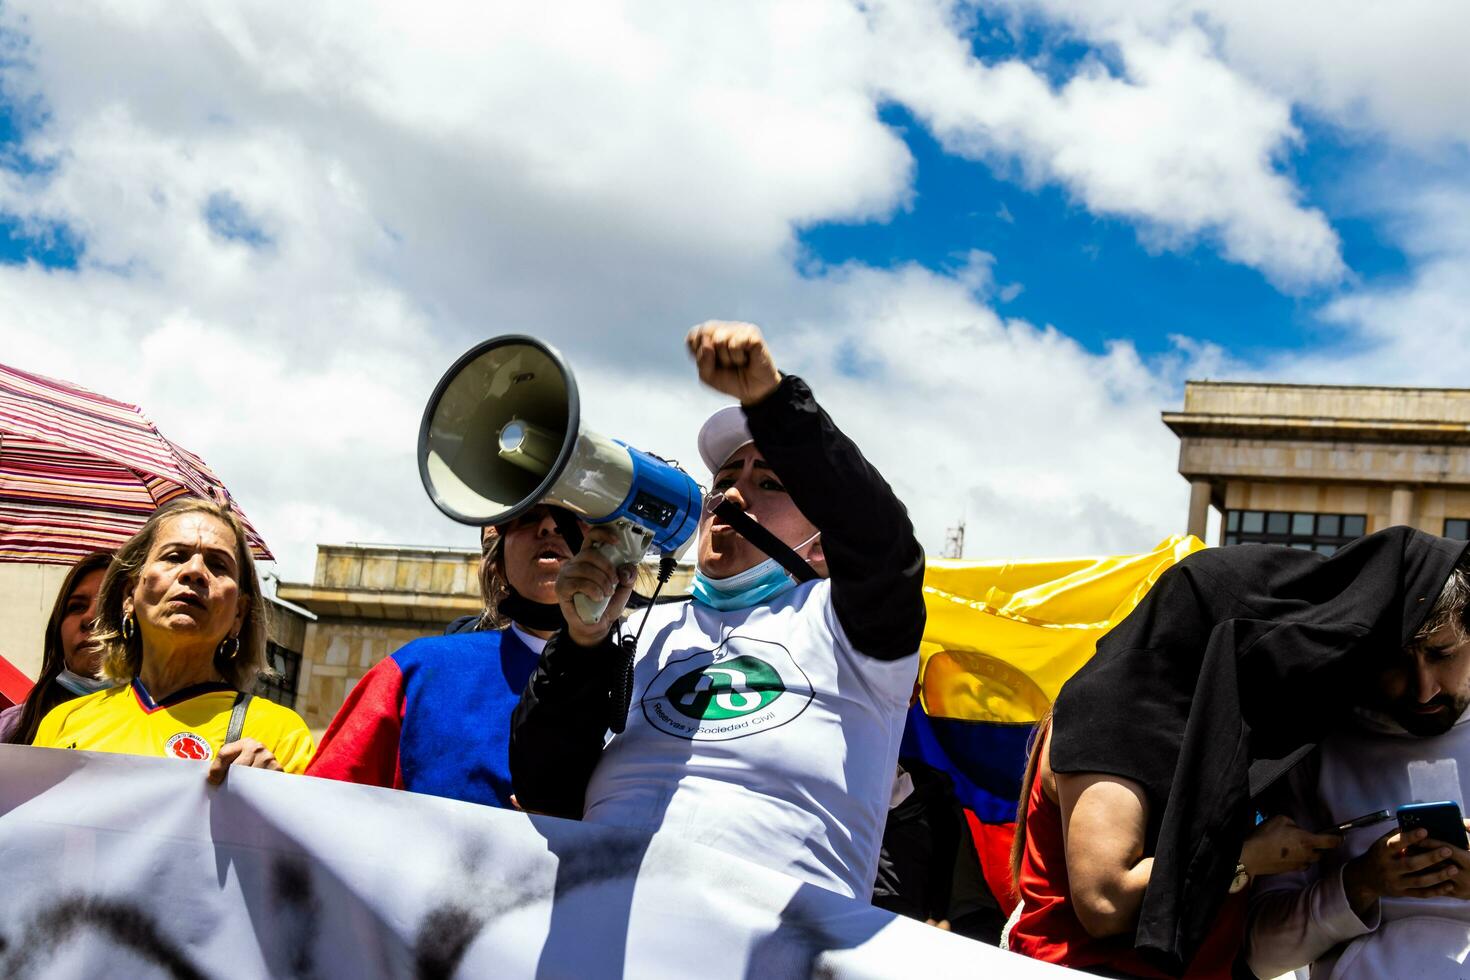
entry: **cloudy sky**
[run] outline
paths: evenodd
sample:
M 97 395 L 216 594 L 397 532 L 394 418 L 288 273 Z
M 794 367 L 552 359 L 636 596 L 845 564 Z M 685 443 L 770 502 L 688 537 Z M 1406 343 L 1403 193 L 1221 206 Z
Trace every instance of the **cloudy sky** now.
M 1463 386 L 1470 382 L 1470 18 L 1447 2 L 1120 0 L 772 0 L 768 2 L 247 2 L 182 5 L 161 0 L 4 0 L 0 15 L 0 361 L 139 403 L 170 437 L 210 461 L 280 556 L 283 578 L 309 577 L 316 542 L 474 543 L 475 535 L 437 515 L 418 484 L 413 448 L 424 400 L 442 370 L 474 341 L 508 331 L 535 333 L 562 348 L 575 364 L 592 427 L 694 465 L 697 421 L 721 401 L 699 389 L 679 343 L 690 324 L 709 318 L 748 319 L 765 327 L 783 369 L 801 374 L 901 492 L 931 553 L 963 517 L 969 557 L 1134 551 L 1183 528 L 1187 494 L 1160 411 L 1179 405 L 1186 377 Z

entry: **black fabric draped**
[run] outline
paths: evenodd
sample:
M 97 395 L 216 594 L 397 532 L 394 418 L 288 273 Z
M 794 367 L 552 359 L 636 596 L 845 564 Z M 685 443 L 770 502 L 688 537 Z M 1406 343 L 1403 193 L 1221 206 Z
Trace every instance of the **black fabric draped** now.
M 1096 656 L 1066 683 L 1056 700 L 1050 762 L 1057 772 L 1102 772 L 1133 779 L 1145 788 L 1149 806 L 1147 852 L 1155 858 L 1134 938 L 1134 945 L 1165 969 L 1179 973 L 1198 947 L 1223 902 L 1251 821 L 1249 777 L 1317 740 L 1348 706 L 1354 690 L 1398 652 L 1422 624 L 1467 544 L 1396 526 L 1362 538 L 1329 557 L 1298 549 L 1258 545 L 1211 549 L 1194 554 L 1164 574 L 1131 615 L 1099 641 Z

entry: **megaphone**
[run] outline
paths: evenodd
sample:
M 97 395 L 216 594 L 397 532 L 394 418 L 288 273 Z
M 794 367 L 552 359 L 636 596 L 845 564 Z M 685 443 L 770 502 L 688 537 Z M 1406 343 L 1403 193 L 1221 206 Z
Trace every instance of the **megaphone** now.
M 418 464 L 423 485 L 436 506 L 451 519 L 472 525 L 502 524 L 542 502 L 563 507 L 592 524 L 611 524 L 619 539 L 601 551 L 616 567 L 640 560 L 651 547 L 666 555 L 678 555 L 694 536 L 703 498 L 696 482 L 678 466 L 581 427 L 578 391 L 572 371 L 557 350 L 530 336 L 506 335 L 480 343 L 460 357 L 438 383 L 426 407 L 418 438 Z M 577 593 L 573 602 L 584 623 L 596 623 L 608 605 Z

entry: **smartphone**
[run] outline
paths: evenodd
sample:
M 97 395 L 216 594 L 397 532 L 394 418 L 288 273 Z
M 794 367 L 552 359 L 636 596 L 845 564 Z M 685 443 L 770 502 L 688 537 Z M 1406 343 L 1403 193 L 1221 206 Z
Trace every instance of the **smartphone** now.
M 1458 803 L 1451 801 L 1408 804 L 1397 809 L 1398 822 L 1402 832 L 1422 828 L 1428 831 L 1428 838 L 1462 849 L 1470 849 L 1470 845 Z

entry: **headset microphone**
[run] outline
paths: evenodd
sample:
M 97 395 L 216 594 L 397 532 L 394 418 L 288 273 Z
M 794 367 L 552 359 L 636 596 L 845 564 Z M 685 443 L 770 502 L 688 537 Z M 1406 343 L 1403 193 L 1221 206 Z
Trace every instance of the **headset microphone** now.
M 418 438 L 418 464 L 424 487 L 437 507 L 452 519 L 471 525 L 503 524 L 541 502 L 563 507 L 592 524 L 610 525 L 618 540 L 599 549 L 615 567 L 639 561 L 651 547 L 664 555 L 678 555 L 693 538 L 701 509 L 701 492 L 694 480 L 679 467 L 628 445 L 582 428 L 577 388 L 571 368 L 554 348 L 529 336 L 505 335 L 481 343 L 459 358 L 437 385 L 426 407 Z M 600 619 L 608 603 L 577 594 L 573 601 L 580 619 L 589 624 Z

